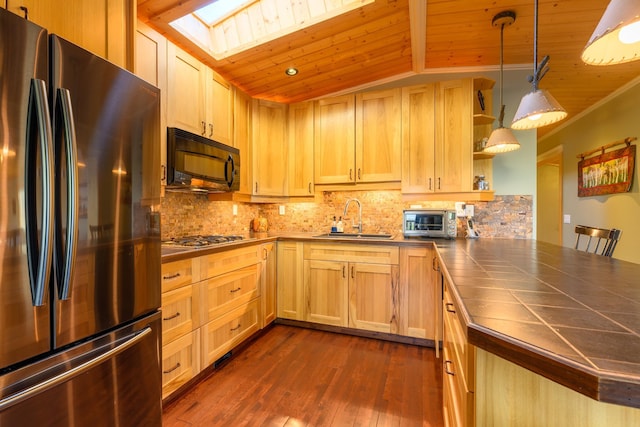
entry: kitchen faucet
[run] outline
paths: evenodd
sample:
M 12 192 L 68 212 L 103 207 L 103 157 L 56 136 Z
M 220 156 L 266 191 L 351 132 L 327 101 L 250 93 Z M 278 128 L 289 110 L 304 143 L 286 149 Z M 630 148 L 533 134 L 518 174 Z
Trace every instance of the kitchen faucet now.
M 358 207 L 358 224 L 356 225 L 352 219 L 352 226 L 353 228 L 357 228 L 359 233 L 362 233 L 362 207 L 361 203 L 358 199 L 352 198 L 353 199 L 348 199 L 345 205 L 345 206 L 343 214 L 346 220 L 347 216 L 347 212 L 350 202 L 353 201 L 357 203 Z

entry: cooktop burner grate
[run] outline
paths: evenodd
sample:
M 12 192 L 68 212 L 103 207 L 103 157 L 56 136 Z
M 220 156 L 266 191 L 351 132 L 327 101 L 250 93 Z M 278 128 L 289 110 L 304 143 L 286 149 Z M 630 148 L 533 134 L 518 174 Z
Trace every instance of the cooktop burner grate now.
M 242 240 L 244 236 L 236 235 L 195 235 L 191 236 L 185 236 L 162 241 L 162 244 L 168 246 L 197 247 L 204 247 L 219 244 L 227 243 Z

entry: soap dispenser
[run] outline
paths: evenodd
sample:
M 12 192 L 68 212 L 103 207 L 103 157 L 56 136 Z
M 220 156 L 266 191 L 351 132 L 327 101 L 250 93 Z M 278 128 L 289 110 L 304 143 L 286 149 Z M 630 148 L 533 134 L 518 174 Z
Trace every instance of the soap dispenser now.
M 339 217 L 339 220 L 337 224 L 337 232 L 341 233 L 344 232 L 343 226 L 342 217 Z
M 337 228 L 336 220 L 336 216 L 334 216 L 333 219 L 331 230 L 332 233 L 334 233 L 338 231 Z

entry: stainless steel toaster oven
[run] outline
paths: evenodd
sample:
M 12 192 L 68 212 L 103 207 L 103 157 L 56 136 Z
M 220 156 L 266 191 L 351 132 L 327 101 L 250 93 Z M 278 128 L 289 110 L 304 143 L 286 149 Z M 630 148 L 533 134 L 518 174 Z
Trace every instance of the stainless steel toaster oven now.
M 413 236 L 420 237 L 447 238 L 452 239 L 456 238 L 457 232 L 456 212 L 453 210 L 428 210 L 419 209 L 415 210 L 403 210 L 403 233 L 405 237 L 409 237 Z

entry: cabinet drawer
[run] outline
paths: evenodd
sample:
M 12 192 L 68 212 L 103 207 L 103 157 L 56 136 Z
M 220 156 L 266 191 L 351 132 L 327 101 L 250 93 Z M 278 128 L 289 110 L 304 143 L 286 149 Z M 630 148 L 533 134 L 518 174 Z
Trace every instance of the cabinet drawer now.
M 259 296 L 260 282 L 260 270 L 261 264 L 255 264 L 247 267 L 241 268 L 204 281 L 199 284 L 202 304 L 202 324 L 214 320 L 230 310 L 246 303 Z
M 459 374 L 459 366 L 456 365 L 455 359 L 451 354 L 449 347 L 445 346 L 443 349 L 444 367 L 443 372 L 443 398 L 445 425 L 453 427 L 474 426 L 474 397 L 472 392 L 468 390 L 462 378 Z
M 259 318 L 259 299 L 255 299 L 245 305 L 237 308 L 217 319 L 204 325 L 201 329 L 202 333 L 202 357 L 205 367 L 213 363 L 222 356 L 255 332 L 259 330 L 260 325 Z
M 196 330 L 173 341 L 162 348 L 162 391 L 163 399 L 199 373 L 200 369 L 200 331 Z
M 443 316 L 444 338 L 451 351 L 450 357 L 455 361 L 458 366 L 459 374 L 462 378 L 467 388 L 472 391 L 475 390 L 475 346 L 468 344 L 462 321 L 459 316 L 458 309 L 454 303 L 446 286 L 445 286 L 443 298 Z
M 166 292 L 189 284 L 193 283 L 193 260 L 191 259 L 184 260 L 163 264 L 161 268 L 162 276 L 162 292 Z
M 181 336 L 190 332 L 199 326 L 199 320 L 198 297 L 197 288 L 191 285 L 188 285 L 162 294 L 162 339 L 163 345 L 165 345 Z
M 254 246 L 245 247 L 217 253 L 212 254 L 201 257 L 201 280 L 210 278 L 257 263 L 261 261 L 261 256 L 260 245 L 252 245 Z
M 344 262 L 359 262 L 373 264 L 390 264 L 397 265 L 399 262 L 399 248 L 394 246 L 345 244 L 304 244 L 304 260 L 322 260 L 333 261 L 338 260 Z

